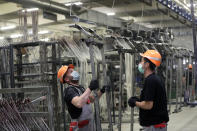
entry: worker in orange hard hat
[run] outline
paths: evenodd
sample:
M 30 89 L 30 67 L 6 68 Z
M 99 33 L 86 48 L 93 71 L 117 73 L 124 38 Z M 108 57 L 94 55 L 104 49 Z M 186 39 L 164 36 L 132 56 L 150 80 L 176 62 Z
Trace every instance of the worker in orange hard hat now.
M 139 117 L 140 125 L 144 127 L 144 131 L 167 131 L 167 123 L 169 119 L 167 108 L 167 99 L 166 94 L 165 87 L 162 80 L 155 74 L 155 68 L 160 66 L 162 59 L 160 53 L 155 50 L 148 50 L 144 53 L 139 55 L 143 56 L 142 57 L 140 64 L 139 62 L 138 68 L 139 72 L 143 74 L 145 79 L 143 88 L 141 92 L 140 98 L 139 98 L 135 96 L 131 97 L 128 101 L 129 106 L 133 108 L 136 106 L 140 108 Z
M 188 67 L 190 69 L 192 69 L 192 64 L 189 64 Z
M 92 111 L 92 107 L 90 103 L 93 103 L 94 101 L 94 96 L 92 95 L 91 94 L 92 91 L 98 89 L 99 87 L 98 81 L 96 80 L 92 80 L 90 83 L 89 87 L 86 89 L 83 87 L 79 85 L 79 82 L 80 76 L 78 72 L 74 70 L 74 66 L 72 65 L 68 65 L 70 66 L 62 66 L 59 70 L 57 76 L 61 83 L 69 84 L 68 85 L 68 86 L 64 91 L 64 99 L 66 103 L 68 110 L 69 113 L 71 117 L 71 121 L 69 131 L 94 131 L 94 123 Z M 105 91 L 109 86 L 103 86 L 103 88 L 99 90 L 97 95 L 98 95 L 99 99 Z

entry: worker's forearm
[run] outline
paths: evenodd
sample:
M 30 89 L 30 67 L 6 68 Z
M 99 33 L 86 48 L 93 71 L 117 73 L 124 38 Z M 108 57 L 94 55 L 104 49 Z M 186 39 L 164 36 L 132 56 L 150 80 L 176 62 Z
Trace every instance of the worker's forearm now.
M 91 95 L 91 90 L 88 88 L 87 88 L 84 93 L 80 96 L 79 96 L 78 100 L 77 105 L 82 106 L 87 103 L 87 102 L 89 98 L 90 93 Z
M 152 109 L 153 105 L 152 103 L 146 102 L 145 101 L 139 102 L 137 100 L 136 105 L 136 106 L 145 110 L 149 110 Z

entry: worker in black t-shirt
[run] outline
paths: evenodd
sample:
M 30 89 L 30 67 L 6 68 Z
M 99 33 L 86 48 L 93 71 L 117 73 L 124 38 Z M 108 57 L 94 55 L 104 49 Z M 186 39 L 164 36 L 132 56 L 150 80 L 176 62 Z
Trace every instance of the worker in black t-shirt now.
M 169 119 L 167 108 L 167 101 L 165 88 L 164 84 L 160 78 L 155 74 L 155 68 L 161 65 L 161 56 L 158 51 L 152 50 L 147 50 L 144 54 L 140 54 L 142 57 L 140 64 L 138 66 L 138 70 L 143 74 L 145 79 L 142 91 L 141 92 L 140 99 L 136 97 L 132 97 L 128 100 L 128 104 L 133 108 L 136 106 L 140 108 L 139 117 L 140 125 L 144 127 L 144 131 L 167 131 L 167 123 Z
M 94 102 L 94 96 L 92 95 L 91 94 L 92 91 L 98 88 L 99 88 L 98 81 L 96 80 L 92 80 L 90 83 L 89 88 L 86 89 L 79 85 L 79 79 L 80 77 L 78 72 L 74 70 L 74 66 L 72 65 L 68 65 L 70 66 L 63 66 L 59 69 L 58 74 L 58 79 L 59 79 L 61 83 L 66 83 L 69 85 L 68 86 L 64 91 L 64 99 L 66 103 L 68 110 L 69 113 L 71 117 L 71 121 L 69 131 L 94 131 L 94 127 L 93 126 L 94 124 L 93 119 L 93 115 L 92 108 L 90 103 Z M 98 95 L 99 99 L 105 91 L 108 86 L 104 86 L 101 90 L 99 90 L 97 95 Z

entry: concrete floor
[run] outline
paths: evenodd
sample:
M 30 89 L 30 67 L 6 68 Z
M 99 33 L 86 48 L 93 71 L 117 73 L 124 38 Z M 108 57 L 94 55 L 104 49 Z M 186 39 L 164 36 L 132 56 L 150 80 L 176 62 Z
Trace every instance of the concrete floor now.
M 187 106 L 189 107 L 183 107 L 181 112 L 177 113 L 171 113 L 170 116 L 170 121 L 168 123 L 168 131 L 197 131 L 197 107 L 191 107 Z M 123 123 L 122 126 L 122 131 L 130 131 L 130 124 L 128 123 Z M 141 127 L 137 121 L 137 116 L 135 119 L 134 127 L 134 131 L 139 131 L 139 130 Z M 118 131 L 117 126 L 118 125 L 114 125 L 114 131 Z M 175 108 L 173 107 L 175 106 L 172 106 L 172 110 L 171 111 L 173 112 Z M 103 124 L 103 127 L 107 127 L 106 123 L 104 126 Z

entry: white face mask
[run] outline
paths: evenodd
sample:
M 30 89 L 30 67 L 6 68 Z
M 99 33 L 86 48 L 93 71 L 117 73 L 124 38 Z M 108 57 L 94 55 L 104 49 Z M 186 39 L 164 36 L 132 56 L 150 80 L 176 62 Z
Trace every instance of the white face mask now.
M 138 69 L 140 73 L 144 74 L 144 70 L 142 65 L 141 62 L 138 66 Z
M 72 79 L 78 81 L 80 79 L 80 75 L 79 74 L 77 71 L 73 71 L 71 74 L 72 77 L 74 78 Z

